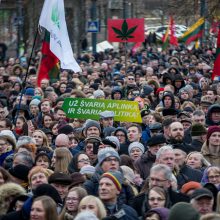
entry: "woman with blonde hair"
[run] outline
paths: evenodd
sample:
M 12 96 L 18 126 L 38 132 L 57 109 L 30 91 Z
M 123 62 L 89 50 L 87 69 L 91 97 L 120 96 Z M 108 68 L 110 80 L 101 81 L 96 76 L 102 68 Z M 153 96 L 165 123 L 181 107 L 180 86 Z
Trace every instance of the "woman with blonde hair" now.
M 52 149 L 50 147 L 48 139 L 45 133 L 41 130 L 35 130 L 32 135 L 32 139 L 33 137 L 36 142 L 36 144 L 37 148 L 44 147 L 46 147 L 50 149 L 51 151 Z
M 31 208 L 30 219 L 31 220 L 39 219 L 42 220 L 58 220 L 58 215 L 56 207 L 56 204 L 53 199 L 48 196 L 42 196 L 38 197 L 34 200 Z
M 196 109 L 196 107 L 194 103 L 190 101 L 184 101 L 182 105 L 181 104 L 181 109 L 183 109 L 183 110 L 187 107 L 193 108 L 192 109 L 194 112 Z
M 89 211 L 93 212 L 97 217 L 98 219 L 102 219 L 106 217 L 107 213 L 106 214 L 106 210 L 101 200 L 97 197 L 90 195 L 85 197 L 81 200 L 81 201 L 78 208 L 78 212 Z
M 70 189 L 65 200 L 65 205 L 59 217 L 59 220 L 70 220 L 74 219 L 78 212 L 78 208 L 81 201 L 86 195 L 87 197 L 87 193 L 85 189 L 81 187 L 74 187 Z
M 68 168 L 69 165 L 71 161 L 73 156 L 72 155 L 68 148 L 64 147 L 59 147 L 61 148 L 56 148 L 53 153 L 52 161 L 51 166 L 53 168 L 54 172 L 56 172 L 69 173 Z

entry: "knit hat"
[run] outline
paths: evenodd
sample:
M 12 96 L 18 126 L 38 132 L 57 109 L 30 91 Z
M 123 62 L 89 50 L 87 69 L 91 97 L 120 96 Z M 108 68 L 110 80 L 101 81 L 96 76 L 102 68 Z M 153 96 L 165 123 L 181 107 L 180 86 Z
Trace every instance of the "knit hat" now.
M 118 152 L 111 147 L 107 147 L 103 149 L 102 149 L 99 151 L 97 157 L 98 155 L 98 165 L 100 166 L 105 159 L 109 157 L 114 157 L 118 159 L 120 162 L 120 158 Z
M 156 91 L 157 96 L 161 91 L 164 91 L 164 88 L 158 88 Z
M 114 184 L 119 192 L 121 191 L 122 187 L 123 177 L 121 172 L 119 171 L 111 171 L 104 173 L 101 177 L 101 179 L 105 177 L 105 178 L 109 178 Z
M 27 88 L 25 91 L 25 95 L 30 96 L 34 96 L 34 88 Z
M 36 99 L 34 99 L 30 102 L 29 106 L 33 105 L 38 106 L 40 102 L 40 100 L 35 98 Z
M 122 166 L 120 166 L 122 170 L 124 178 L 128 180 L 129 182 L 134 184 L 135 175 L 134 171 L 129 167 L 124 165 Z
M 74 129 L 71 125 L 67 124 L 63 126 L 61 126 L 58 130 L 58 134 L 66 134 L 67 135 L 75 131 L 74 130 Z
M 114 143 L 117 147 L 117 149 L 120 149 L 120 143 L 117 137 L 115 136 L 107 136 L 105 139 L 109 140 Z
M 91 175 L 95 173 L 95 167 L 94 167 L 90 165 L 85 165 L 87 166 L 83 166 L 80 170 L 80 173 L 83 174 L 91 174 Z
M 69 188 L 71 188 L 76 186 L 80 184 L 83 184 L 85 181 L 86 180 L 84 176 L 82 176 L 84 175 L 78 172 L 75 172 L 70 175 L 70 176 L 72 180 L 72 182 Z
M 12 131 L 8 130 L 2 130 L 0 133 L 0 138 L 6 139 L 12 146 L 13 147 L 13 151 L 16 147 L 16 140 L 15 136 Z
M 186 92 L 188 95 L 189 93 L 189 91 L 185 88 L 187 87 L 184 87 L 179 90 L 179 94 L 181 95 L 181 93 Z
M 103 130 L 103 133 L 104 137 L 111 136 L 112 134 L 116 129 L 115 127 L 109 126 L 107 128 L 106 126 Z
M 142 152 L 143 153 L 145 152 L 145 148 L 144 145 L 139 142 L 132 142 L 129 146 L 128 148 L 129 156 L 133 148 L 139 148 Z
M 188 191 L 197 189 L 202 188 L 202 185 L 200 183 L 192 181 L 186 183 L 182 186 L 181 191 L 181 193 L 186 194 Z
M 152 137 L 148 139 L 147 144 L 147 146 L 151 147 L 159 144 L 163 144 L 166 143 L 166 140 L 163 134 L 157 134 L 159 135 L 152 136 Z
M 84 130 L 86 134 L 88 128 L 93 127 L 97 127 L 99 130 L 101 134 L 101 129 L 100 125 L 97 121 L 88 119 L 85 124 L 85 126 Z
M 30 170 L 30 168 L 22 164 L 19 164 L 14 167 L 11 167 L 9 170 L 9 172 L 12 176 L 16 178 L 27 182 L 28 180 L 28 174 Z
M 191 128 L 191 136 L 200 136 L 207 133 L 207 129 L 203 125 L 199 123 L 196 123 L 192 125 Z
M 209 139 L 212 134 L 212 133 L 216 132 L 220 132 L 220 126 L 215 125 L 213 126 L 209 126 L 207 134 L 207 140 L 209 140 Z
M 149 210 L 145 215 L 145 217 L 148 217 L 150 214 L 150 216 L 155 213 L 159 215 L 159 219 L 162 220 L 167 220 L 169 215 L 169 211 L 171 211 L 167 208 L 162 207 L 160 208 L 154 208 Z
M 190 203 L 180 202 L 178 203 L 176 203 L 170 210 L 170 211 L 169 215 L 168 220 L 187 220 L 198 220 L 200 219 L 200 215 L 197 210 L 194 209 Z
M 54 183 L 56 183 L 64 185 L 69 185 L 73 182 L 72 181 L 71 177 L 67 174 L 59 172 L 56 172 L 51 175 L 50 176 L 48 180 L 48 182 L 49 184 Z
M 99 89 L 93 92 L 93 93 L 95 100 L 97 98 L 101 98 L 101 97 L 105 98 L 105 95 L 103 91 Z
M 100 118 L 100 119 L 107 118 L 114 118 L 115 115 L 113 111 L 106 111 L 108 110 L 104 111 L 99 114 Z

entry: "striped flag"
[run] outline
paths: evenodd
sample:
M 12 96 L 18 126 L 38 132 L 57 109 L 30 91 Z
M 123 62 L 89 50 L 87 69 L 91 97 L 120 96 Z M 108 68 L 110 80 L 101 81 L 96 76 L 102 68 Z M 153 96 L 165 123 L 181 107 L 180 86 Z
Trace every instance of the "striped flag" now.
M 205 20 L 203 16 L 202 18 L 201 18 L 194 24 L 189 28 L 187 30 L 180 39 L 184 42 L 185 42 L 187 46 L 189 44 L 193 41 L 197 41 L 196 40 L 202 37 L 204 30 Z

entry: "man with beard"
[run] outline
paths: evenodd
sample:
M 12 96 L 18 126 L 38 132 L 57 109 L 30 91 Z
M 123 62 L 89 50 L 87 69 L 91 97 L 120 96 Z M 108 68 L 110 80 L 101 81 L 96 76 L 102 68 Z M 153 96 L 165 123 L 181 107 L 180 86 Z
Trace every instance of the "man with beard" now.
M 168 138 L 167 142 L 172 145 L 174 149 L 177 148 L 181 149 L 182 150 L 188 154 L 189 152 L 193 151 L 193 148 L 185 143 L 184 142 L 184 130 L 183 125 L 179 122 L 172 122 L 169 129 L 169 140 Z
M 207 139 L 204 143 L 202 147 L 201 152 L 205 158 L 206 159 L 214 166 L 220 166 L 220 127 L 218 126 L 210 126 L 207 133 Z

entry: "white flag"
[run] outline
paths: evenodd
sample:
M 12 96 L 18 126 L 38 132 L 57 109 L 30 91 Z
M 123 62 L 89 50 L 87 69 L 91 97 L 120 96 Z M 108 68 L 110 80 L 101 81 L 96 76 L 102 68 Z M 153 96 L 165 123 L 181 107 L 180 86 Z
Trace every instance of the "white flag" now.
M 57 57 L 60 60 L 62 69 L 67 69 L 72 70 L 75 72 L 81 72 L 81 68 L 80 67 L 74 58 L 69 38 L 65 19 L 64 5 L 64 1 L 62 0 L 45 0 L 43 8 L 41 14 L 39 22 L 39 25 L 43 27 L 49 31 L 50 33 L 50 49 Z

